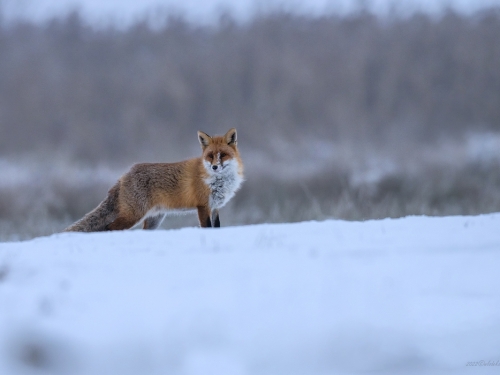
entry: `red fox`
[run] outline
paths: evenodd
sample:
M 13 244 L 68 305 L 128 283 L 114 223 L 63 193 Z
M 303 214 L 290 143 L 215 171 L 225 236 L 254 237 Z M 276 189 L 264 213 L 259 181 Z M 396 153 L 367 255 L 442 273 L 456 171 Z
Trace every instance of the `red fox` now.
M 199 130 L 198 137 L 202 150 L 201 157 L 174 163 L 143 163 L 134 165 L 109 191 L 106 199 L 93 210 L 64 230 L 83 232 L 122 230 L 130 228 L 143 220 L 143 229 L 156 229 L 161 223 L 168 212 L 179 212 L 197 210 L 200 227 L 220 227 L 219 210 L 232 198 L 243 182 L 243 166 L 237 146 L 237 132 L 233 127 L 223 136 L 211 137 Z

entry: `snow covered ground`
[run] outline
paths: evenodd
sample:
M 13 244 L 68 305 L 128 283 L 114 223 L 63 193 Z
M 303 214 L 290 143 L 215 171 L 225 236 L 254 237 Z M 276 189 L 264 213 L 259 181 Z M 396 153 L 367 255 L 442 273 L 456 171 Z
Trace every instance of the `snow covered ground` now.
M 362 222 L 334 221 L 208 229 L 188 228 L 180 230 L 138 231 L 86 234 L 66 233 L 24 242 L 0 244 L 0 374 L 141 374 L 223 375 L 258 374 L 349 374 L 370 372 L 396 374 L 487 374 L 500 372 L 500 213 L 475 217 L 411 218 Z M 481 366 L 466 366 L 469 361 Z

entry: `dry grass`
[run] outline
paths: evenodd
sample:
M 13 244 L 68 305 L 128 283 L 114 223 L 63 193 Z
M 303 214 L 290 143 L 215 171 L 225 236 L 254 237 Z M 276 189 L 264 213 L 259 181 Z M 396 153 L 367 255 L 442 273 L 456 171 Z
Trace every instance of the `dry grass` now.
M 222 226 L 247 224 L 330 219 L 362 220 L 413 215 L 468 215 L 500 211 L 500 163 L 493 161 L 486 162 L 471 161 L 463 164 L 444 164 L 428 166 L 412 171 L 407 168 L 401 168 L 380 174 L 377 178 L 361 180 L 354 167 L 350 169 L 344 165 L 327 167 L 307 177 L 292 178 L 263 173 L 250 162 L 245 184 L 235 197 L 221 212 Z M 122 171 L 99 168 L 76 169 L 70 164 L 60 170 L 44 175 L 37 175 L 11 186 L 1 186 L 0 191 L 0 239 L 4 241 L 26 239 L 58 232 L 96 206 L 105 196 L 107 191 Z M 163 224 L 164 229 L 198 225 L 196 215 L 168 217 Z M 365 170 L 364 177 L 370 176 L 370 172 Z M 39 165 L 35 169 L 44 169 Z

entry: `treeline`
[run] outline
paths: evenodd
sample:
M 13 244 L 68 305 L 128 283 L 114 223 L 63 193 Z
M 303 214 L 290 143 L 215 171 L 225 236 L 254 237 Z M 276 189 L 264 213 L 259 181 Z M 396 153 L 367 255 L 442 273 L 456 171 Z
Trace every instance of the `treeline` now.
M 59 231 L 97 205 L 108 189 L 133 161 L 175 161 L 200 154 L 195 132 L 223 133 L 232 127 L 237 127 L 248 181 L 222 212 L 223 225 L 336 218 L 355 220 L 422 214 L 430 215 L 475 214 L 500 210 L 500 8 L 465 16 L 450 11 L 438 19 L 421 13 L 408 18 L 381 19 L 364 11 L 348 17 L 302 17 L 281 13 L 262 15 L 242 25 L 225 16 L 217 26 L 199 27 L 178 18 L 166 18 L 164 27 L 151 28 L 146 20 L 126 30 L 90 28 L 77 13 L 39 25 L 24 22 L 0 25 L 0 240 L 26 238 Z M 164 227 L 196 225 L 196 216 L 166 219 Z
M 260 16 L 246 24 L 239 24 L 224 16 L 216 27 L 197 27 L 177 17 L 166 20 L 164 27 L 152 29 L 145 20 L 126 30 L 90 28 L 77 13 L 39 25 L 23 22 L 0 26 L 0 156 L 29 152 L 56 152 L 87 162 L 184 157 L 198 149 L 192 135 L 198 129 L 220 133 L 235 125 L 245 140 L 246 147 L 256 149 L 272 148 L 276 136 L 289 143 L 299 140 L 306 134 L 323 139 L 380 142 L 383 146 L 406 138 L 418 142 L 451 135 L 458 136 L 469 130 L 500 130 L 500 9 L 490 9 L 470 16 L 449 12 L 439 18 L 421 14 L 399 19 L 381 19 L 365 11 L 351 16 L 300 17 L 281 13 Z

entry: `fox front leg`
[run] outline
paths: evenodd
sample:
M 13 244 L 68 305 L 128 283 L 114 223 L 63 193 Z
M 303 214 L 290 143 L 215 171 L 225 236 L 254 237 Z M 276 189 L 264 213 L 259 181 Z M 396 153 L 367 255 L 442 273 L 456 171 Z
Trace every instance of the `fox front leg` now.
M 201 206 L 197 207 L 200 226 L 200 227 L 204 228 L 208 227 L 212 227 L 212 224 L 210 216 L 210 212 L 208 208 L 204 206 Z
M 212 211 L 211 220 L 213 224 L 213 227 L 220 227 L 219 211 L 218 209 L 215 209 Z

